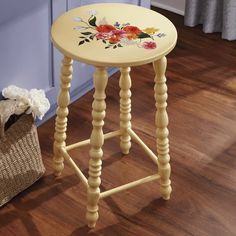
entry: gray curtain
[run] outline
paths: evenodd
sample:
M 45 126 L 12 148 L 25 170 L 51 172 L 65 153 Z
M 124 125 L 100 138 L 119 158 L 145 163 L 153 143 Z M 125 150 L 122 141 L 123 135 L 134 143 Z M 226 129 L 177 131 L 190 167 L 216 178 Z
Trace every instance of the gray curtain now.
M 186 0 L 185 11 L 185 25 L 193 27 L 199 24 L 203 24 L 203 30 L 205 33 L 222 32 L 222 38 L 230 40 L 236 40 L 236 0 Z

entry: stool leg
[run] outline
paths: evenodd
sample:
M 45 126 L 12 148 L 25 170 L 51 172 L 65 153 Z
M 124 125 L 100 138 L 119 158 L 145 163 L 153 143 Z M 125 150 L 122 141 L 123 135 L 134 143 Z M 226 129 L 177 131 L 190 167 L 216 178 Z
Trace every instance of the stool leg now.
M 64 168 L 64 159 L 61 155 L 60 152 L 61 148 L 65 146 L 67 123 L 68 109 L 67 107 L 70 101 L 70 93 L 69 95 L 70 84 L 72 77 L 72 73 L 73 69 L 72 66 L 73 60 L 65 56 L 64 55 L 64 59 L 62 61 L 61 70 L 61 74 L 60 81 L 61 79 L 60 90 L 60 94 L 59 94 L 57 102 L 58 102 L 58 107 L 56 113 L 57 114 L 55 126 L 54 143 L 53 151 L 54 151 L 53 165 L 54 173 L 57 176 L 61 175 L 61 173 Z
M 131 79 L 129 74 L 130 70 L 130 67 L 125 67 L 120 69 L 121 74 L 119 83 L 120 87 L 120 129 L 122 133 L 120 137 L 120 147 L 123 154 L 128 154 L 131 147 L 131 138 L 127 131 L 128 128 L 131 128 L 131 90 L 130 92 L 131 84 Z
M 157 146 L 158 158 L 158 165 L 160 177 L 160 191 L 163 199 L 168 200 L 172 191 L 170 177 L 171 170 L 169 162 L 170 161 L 169 150 L 169 143 L 168 136 L 169 132 L 167 128 L 168 124 L 168 117 L 166 109 L 167 105 L 167 89 L 165 73 L 167 64 L 167 60 L 165 56 L 159 60 L 155 61 L 153 64 L 156 75 L 155 78 L 155 86 L 154 88 L 155 92 L 156 108 L 157 110 L 155 119 L 156 127 Z
M 101 67 L 97 67 L 94 76 L 94 88 L 95 86 L 94 100 L 92 106 L 93 110 L 92 112 L 93 122 L 92 120 L 93 128 L 92 133 L 90 139 L 90 144 L 91 146 L 89 154 L 90 155 L 89 168 L 88 188 L 87 195 L 87 212 L 86 217 L 88 224 L 89 228 L 94 228 L 99 217 L 98 212 L 98 203 L 100 196 L 100 189 L 99 187 L 101 183 L 101 178 L 102 160 L 103 154 L 102 147 L 104 143 L 104 138 L 103 129 L 105 114 L 106 105 L 105 100 L 106 95 L 105 94 L 105 90 L 108 80 L 108 76 L 105 68 Z

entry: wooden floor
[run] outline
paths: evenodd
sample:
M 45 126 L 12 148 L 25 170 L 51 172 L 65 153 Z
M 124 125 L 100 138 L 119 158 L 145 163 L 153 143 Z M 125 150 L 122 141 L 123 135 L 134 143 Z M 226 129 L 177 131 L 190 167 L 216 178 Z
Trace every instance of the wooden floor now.
M 222 40 L 219 34 L 206 35 L 201 32 L 201 27 L 189 28 L 183 26 L 183 17 L 163 11 L 160 11 L 171 19 L 177 27 L 179 35 L 177 47 L 168 57 L 169 61 L 167 75 L 168 79 L 169 97 L 168 110 L 170 118 L 170 135 L 173 193 L 170 201 L 166 202 L 160 198 L 158 182 L 150 183 L 100 201 L 100 218 L 95 230 L 89 231 L 85 220 L 86 192 L 82 184 L 67 166 L 62 177 L 56 180 L 52 174 L 52 148 L 54 124 L 54 118 L 47 122 L 38 129 L 42 150 L 43 158 L 47 171 L 44 178 L 18 196 L 10 203 L 0 210 L 0 235 L 35 236 L 68 236 L 102 235 L 111 236 L 115 235 L 126 236 L 130 235 L 149 236 L 183 236 L 187 235 L 204 236 L 229 236 L 236 235 L 236 43 Z M 106 142 L 104 155 L 102 179 L 102 191 L 157 172 L 157 169 L 138 146 L 133 144 L 131 155 L 123 156 L 119 151 L 119 140 L 115 138 Z M 154 73 L 151 64 L 132 69 L 133 87 L 133 101 L 132 105 L 133 127 L 148 145 L 155 151 L 155 139 L 153 85 Z M 89 137 L 91 129 L 91 113 L 92 91 L 70 106 L 68 134 L 68 143 L 72 143 Z M 119 104 L 118 99 L 118 73 L 109 80 L 107 92 L 107 117 L 105 121 L 105 132 L 118 129 Z M 88 168 L 88 148 L 84 148 L 79 151 L 72 151 L 71 154 L 87 176 Z

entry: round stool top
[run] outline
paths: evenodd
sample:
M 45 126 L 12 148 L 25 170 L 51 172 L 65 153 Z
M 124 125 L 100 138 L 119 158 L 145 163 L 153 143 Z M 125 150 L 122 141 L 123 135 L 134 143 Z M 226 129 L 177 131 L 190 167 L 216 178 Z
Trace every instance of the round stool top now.
M 73 9 L 60 16 L 53 24 L 51 33 L 54 46 L 65 55 L 75 60 L 90 64 L 97 66 L 119 66 L 117 67 L 139 65 L 148 63 L 158 59 L 169 53 L 175 46 L 177 39 L 177 32 L 172 22 L 162 15 L 151 10 L 141 7 L 127 4 L 111 3 L 101 3 L 88 5 Z

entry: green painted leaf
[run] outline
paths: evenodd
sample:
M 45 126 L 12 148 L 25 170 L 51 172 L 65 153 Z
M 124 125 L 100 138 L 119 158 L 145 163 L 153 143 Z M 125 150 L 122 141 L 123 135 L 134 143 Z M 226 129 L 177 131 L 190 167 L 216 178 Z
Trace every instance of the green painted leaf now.
M 87 35 L 91 35 L 93 33 L 89 32 L 83 32 L 80 34 Z
M 94 35 L 93 35 L 89 37 L 92 41 L 94 39 Z
M 104 48 L 106 49 L 111 48 L 108 46 L 106 47 Z
M 124 47 L 120 44 L 118 44 L 118 47 Z
M 142 32 L 138 35 L 138 38 L 151 38 L 151 36 L 149 34 Z
M 85 41 L 83 40 L 81 41 L 80 41 L 78 45 L 80 45 L 84 44 Z
M 113 45 L 113 49 L 116 49 L 117 48 L 116 44 L 114 47 Z
M 92 26 L 96 27 L 97 26 L 96 23 L 96 17 L 94 16 L 90 21 L 89 19 L 89 24 Z
M 83 36 L 78 37 L 84 39 L 82 38 L 87 38 Z
M 108 43 L 104 40 L 101 41 L 105 44 Z

